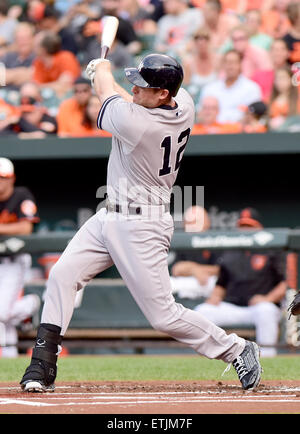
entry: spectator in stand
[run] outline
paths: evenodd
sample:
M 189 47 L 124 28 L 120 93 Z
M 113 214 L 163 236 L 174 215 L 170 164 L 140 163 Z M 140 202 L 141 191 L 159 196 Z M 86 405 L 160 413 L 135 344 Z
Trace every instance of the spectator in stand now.
M 272 65 L 269 53 L 265 50 L 256 46 L 252 45 L 249 40 L 249 35 L 247 30 L 244 26 L 240 26 L 233 29 L 231 33 L 231 37 L 233 48 L 241 54 L 242 58 L 242 73 L 251 80 L 257 71 L 264 71 L 272 69 Z
M 262 21 L 262 12 L 258 9 L 252 9 L 246 12 L 245 19 L 245 24 L 248 31 L 249 37 L 249 42 L 253 45 L 265 50 L 269 51 L 273 40 L 271 36 L 266 33 L 261 31 Z
M 177 293 L 181 297 L 189 298 L 208 297 L 215 285 L 219 269 L 217 262 L 218 254 L 207 250 L 201 250 L 195 249 L 191 251 L 190 249 L 186 250 L 183 249 L 176 252 L 175 257 L 170 252 L 171 280 L 171 284 L 173 289 L 173 293 Z M 190 206 L 185 212 L 183 217 L 184 223 L 184 228 L 185 232 L 189 232 L 198 233 L 207 231 L 210 227 L 210 219 L 206 210 L 200 206 Z
M 231 29 L 237 26 L 240 22 L 238 18 L 235 14 L 230 14 L 222 12 L 222 2 L 219 0 L 206 0 L 203 6 L 203 13 L 205 22 L 205 26 L 209 29 L 211 37 L 211 45 L 213 50 L 218 50 L 223 44 L 225 40 L 229 37 Z
M 49 115 L 46 109 L 43 105 L 43 101 L 39 87 L 34 83 L 25 83 L 20 90 L 20 119 L 13 129 L 18 133 L 18 137 L 23 139 L 44 138 L 48 135 L 52 135 L 57 133 L 57 123 L 55 117 Z
M 289 51 L 288 47 L 286 43 L 283 39 L 275 39 L 272 44 L 270 50 L 270 54 L 272 62 L 273 68 L 275 70 L 276 70 L 283 67 L 288 67 L 289 65 L 288 58 L 289 60 Z
M 283 38 L 287 44 L 289 51 L 289 62 L 292 64 L 300 61 L 300 6 L 299 2 L 293 2 L 288 5 L 287 11 L 289 20 L 290 20 L 291 26 L 289 30 L 283 37 Z
M 94 94 L 92 94 L 89 99 L 86 106 L 84 114 L 83 119 L 80 125 L 76 125 L 73 129 L 69 136 L 72 137 L 111 137 L 111 134 L 103 130 L 99 129 L 97 124 L 99 112 L 101 107 L 98 96 Z
M 57 126 L 56 119 L 48 114 L 47 110 L 43 105 L 43 101 L 39 87 L 34 83 L 24 83 L 20 89 L 20 105 L 16 107 L 9 106 L 13 111 L 7 123 L 6 128 L 2 129 L 1 134 L 2 136 L 6 135 L 17 134 L 19 138 L 25 138 L 29 139 L 38 138 L 43 138 L 50 134 L 56 134 L 57 130 Z
M 293 85 L 292 78 L 293 72 L 292 74 L 291 68 L 280 68 L 275 73 L 274 83 L 269 104 L 269 128 L 275 130 L 282 126 L 288 117 L 295 116 L 300 114 L 300 105 L 298 88 Z
M 39 32 L 35 37 L 35 50 L 36 58 L 33 64 L 33 79 L 42 88 L 47 87 L 53 89 L 58 96 L 63 96 L 71 89 L 76 78 L 80 76 L 81 72 L 80 65 L 75 55 L 69 51 L 61 50 L 61 40 L 60 36 L 52 32 Z
M 0 60 L 6 67 L 6 86 L 10 89 L 18 89 L 22 84 L 31 80 L 32 76 L 32 65 L 35 58 L 35 55 L 33 51 L 34 43 L 34 36 L 35 30 L 33 25 L 29 23 L 23 22 L 16 27 L 14 38 L 14 42 L 12 46 L 13 50 L 7 52 Z
M 258 101 L 251 104 L 245 109 L 245 114 L 241 121 L 241 125 L 242 129 L 241 132 L 248 133 L 263 133 L 267 132 L 267 118 L 266 120 L 267 108 L 266 104 L 262 101 Z
M 231 50 L 224 54 L 223 67 L 223 77 L 205 86 L 200 97 L 200 107 L 205 96 L 215 96 L 219 102 L 219 113 L 217 119 L 219 123 L 235 123 L 240 121 L 243 116 L 242 106 L 247 106 L 253 102 L 262 100 L 262 96 L 260 88 L 257 84 L 243 75 L 241 67 L 242 59 L 240 53 L 235 50 Z
M 152 19 L 152 14 L 146 4 L 142 4 L 139 0 L 121 0 L 120 7 L 120 16 L 125 19 L 129 20 L 138 36 L 155 35 L 157 30 L 157 26 L 156 22 Z
M 221 326 L 254 325 L 256 330 L 256 341 L 261 347 L 262 357 L 271 357 L 277 355 L 275 346 L 278 340 L 279 323 L 281 318 L 280 304 L 285 296 L 287 286 L 285 279 L 285 259 L 282 252 L 270 251 L 265 252 L 241 250 L 228 250 L 223 253 L 217 262 L 220 267 L 219 278 L 211 295 L 206 301 L 194 309 L 216 324 Z M 260 230 L 262 226 L 260 217 L 255 209 L 249 208 L 242 210 L 237 224 L 238 228 Z
M 61 20 L 59 12 L 51 5 L 46 5 L 43 14 L 42 18 L 36 23 L 37 31 L 50 31 L 60 36 L 61 40 L 61 50 L 69 51 L 76 55 L 78 54 L 79 49 L 76 35 L 73 34 L 68 28 L 64 26 L 64 19 Z
M 278 38 L 282 38 L 288 31 L 290 27 L 290 22 L 288 18 L 287 12 L 287 8 L 291 0 L 273 0 L 273 7 L 266 11 L 262 13 L 262 31 L 270 36 L 275 39 Z
M 63 1 L 58 2 L 56 1 L 54 6 L 56 10 L 60 13 L 60 18 L 59 23 L 62 28 L 67 28 L 77 41 L 81 49 L 81 38 L 80 34 L 83 26 L 85 25 L 88 20 L 97 20 L 101 13 L 101 1 L 77 0 L 69 0 L 69 5 L 66 5 L 67 2 Z
M 99 31 L 101 20 L 105 15 L 117 16 L 119 20 L 119 24 L 116 36 L 116 39 L 125 45 L 129 53 L 134 56 L 139 54 L 142 48 L 142 45 L 130 21 L 121 17 L 120 14 L 121 4 L 121 0 L 102 0 L 101 3 L 102 10 L 100 16 L 96 19 L 92 19 L 87 21 L 83 27 L 81 32 L 82 34 L 82 50 L 84 51 L 90 42 L 92 38 L 97 38 Z
M 199 98 L 199 94 L 202 90 L 203 86 L 217 79 L 217 60 L 216 53 L 211 46 L 211 35 L 208 29 L 204 27 L 197 30 L 193 37 L 191 48 L 191 52 L 183 57 L 182 63 L 184 71 L 184 79 L 183 83 L 195 101 Z
M 23 13 L 20 18 L 23 21 L 30 22 L 33 24 L 37 23 L 40 19 L 42 19 L 44 11 L 46 4 L 43 0 L 28 0 L 26 3 Z
M 241 132 L 241 127 L 240 123 L 221 123 L 217 120 L 219 112 L 219 102 L 217 98 L 212 96 L 208 96 L 204 97 L 199 111 L 197 114 L 196 122 L 192 130 L 192 134 L 216 134 L 237 133 Z
M 14 35 L 18 22 L 16 18 L 9 16 L 10 1 L 6 0 L 0 0 L 0 54 L 1 56 L 5 54 L 8 48 L 14 41 Z
M 186 51 L 186 47 L 190 39 L 194 34 L 204 23 L 203 15 L 201 10 L 197 8 L 190 8 L 187 0 L 163 0 L 164 12 L 166 13 L 158 20 L 158 28 L 154 46 L 156 51 L 175 56 L 183 57 Z
M 18 357 L 18 351 L 17 347 L 18 341 L 17 327 L 22 321 L 38 312 L 40 305 L 40 299 L 38 295 L 32 294 L 20 297 L 24 289 L 25 275 L 31 266 L 31 256 L 26 253 L 4 256 L 2 255 L 0 259 L 0 296 L 1 300 L 0 307 L 0 333 L 2 348 L 0 348 L 0 357 Z M 15 180 L 16 180 L 13 163 L 9 160 L 5 158 L 0 158 L 0 236 L 9 237 L 27 235 L 32 233 L 35 223 L 39 222 L 35 200 L 31 192 L 25 187 L 15 187 Z
M 274 81 L 275 72 L 280 68 L 285 67 L 289 67 L 289 51 L 286 42 L 282 39 L 274 39 L 269 52 L 272 64 L 272 69 L 263 71 L 256 71 L 253 76 L 253 80 L 261 87 L 263 96 L 263 100 L 268 103 L 270 99 L 271 94 Z
M 83 120 L 85 115 L 86 107 L 90 98 L 92 94 L 92 90 L 90 84 L 90 80 L 80 77 L 74 82 L 73 89 L 73 96 L 69 98 L 62 102 L 59 108 L 57 116 L 58 128 L 58 135 L 61 137 L 71 137 L 74 132 L 74 127 L 82 125 Z

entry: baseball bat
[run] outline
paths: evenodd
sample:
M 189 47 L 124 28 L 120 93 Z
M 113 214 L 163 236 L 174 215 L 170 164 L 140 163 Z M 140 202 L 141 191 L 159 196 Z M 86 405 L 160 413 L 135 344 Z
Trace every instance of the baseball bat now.
M 107 16 L 103 17 L 103 23 L 101 41 L 101 53 L 100 58 L 101 58 L 105 59 L 113 43 L 118 29 L 119 23 L 119 21 L 117 17 L 113 16 Z

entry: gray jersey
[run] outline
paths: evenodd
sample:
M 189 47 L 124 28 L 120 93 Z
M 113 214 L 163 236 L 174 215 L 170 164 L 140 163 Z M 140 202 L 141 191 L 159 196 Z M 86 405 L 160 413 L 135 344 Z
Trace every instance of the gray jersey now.
M 108 198 L 113 203 L 158 204 L 169 203 L 173 185 L 174 185 L 184 150 L 194 123 L 195 111 L 193 100 L 184 89 L 180 89 L 175 99 L 176 103 L 175 107 L 166 106 L 150 109 L 134 103 L 127 102 L 118 95 L 111 96 L 104 102 L 98 116 L 98 127 L 113 134 L 111 151 L 108 164 L 107 184 Z

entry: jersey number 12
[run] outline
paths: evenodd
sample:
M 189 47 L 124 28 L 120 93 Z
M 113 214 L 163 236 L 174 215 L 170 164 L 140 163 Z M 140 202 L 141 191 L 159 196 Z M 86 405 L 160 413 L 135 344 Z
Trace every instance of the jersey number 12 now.
M 171 136 L 166 136 L 161 144 L 161 148 L 164 148 L 163 163 L 162 167 L 159 171 L 159 176 L 163 176 L 171 173 L 172 169 L 170 160 L 172 143 Z M 178 145 L 182 142 L 184 138 L 186 138 L 185 142 L 180 146 L 177 152 L 176 157 L 174 172 L 179 169 L 182 157 L 182 154 L 185 148 L 189 138 L 191 129 L 189 127 L 179 135 L 178 140 Z

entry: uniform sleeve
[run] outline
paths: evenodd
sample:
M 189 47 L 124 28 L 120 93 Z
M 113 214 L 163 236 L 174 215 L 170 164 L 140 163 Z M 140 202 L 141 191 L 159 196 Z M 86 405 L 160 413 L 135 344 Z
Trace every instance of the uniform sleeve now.
M 145 108 L 136 104 L 127 102 L 119 95 L 116 94 L 106 99 L 103 104 L 99 113 L 97 123 L 99 129 L 106 130 L 125 144 L 129 153 L 137 146 L 147 127 L 147 116 L 150 116 Z
M 20 193 L 19 204 L 17 212 L 19 221 L 20 220 L 27 220 L 33 223 L 38 223 L 40 220 L 35 199 L 31 192 L 26 188 L 24 188 Z

